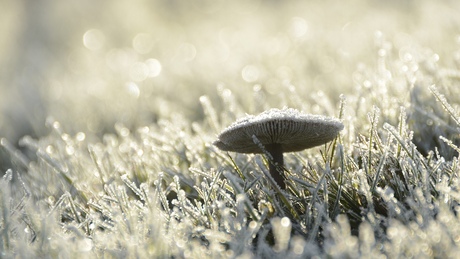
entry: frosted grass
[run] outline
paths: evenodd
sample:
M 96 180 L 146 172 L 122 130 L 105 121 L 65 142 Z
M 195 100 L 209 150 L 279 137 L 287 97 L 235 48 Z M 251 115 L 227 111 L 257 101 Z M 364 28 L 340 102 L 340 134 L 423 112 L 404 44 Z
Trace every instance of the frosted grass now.
M 29 163 L 25 174 L 19 174 L 17 169 L 7 171 L 1 182 L 1 244 L 4 257 L 29 256 L 71 257 L 75 255 L 93 257 L 189 257 L 194 258 L 273 257 L 302 258 L 315 256 L 348 257 L 451 257 L 459 253 L 460 220 L 457 215 L 460 196 L 458 178 L 458 155 L 449 161 L 436 149 L 427 155 L 421 154 L 414 143 L 406 108 L 401 108 L 395 126 L 388 122 L 377 107 L 371 108 L 368 121 L 360 126 L 368 129 L 366 136 L 360 135 L 355 143 L 347 143 L 344 132 L 337 140 L 320 148 L 288 156 L 286 168 L 292 189 L 281 192 L 268 183 L 266 163 L 261 155 L 227 155 L 211 145 L 215 135 L 207 132 L 226 111 L 221 114 L 204 98 L 205 106 L 214 117 L 204 125 L 188 123 L 186 119 L 179 117 L 141 128 L 133 132 L 118 123 L 115 134 L 106 135 L 98 142 L 89 141 L 80 134 L 68 135 L 59 123 L 50 121 L 51 135 L 41 139 L 24 138 L 21 143 L 25 147 L 36 152 L 37 156 L 33 163 Z M 458 151 L 453 139 L 441 136 L 448 145 Z M 346 117 L 348 108 L 343 100 L 339 113 Z M 2 145 L 11 150 L 4 140 Z M 432 102 L 436 104 L 437 93 Z

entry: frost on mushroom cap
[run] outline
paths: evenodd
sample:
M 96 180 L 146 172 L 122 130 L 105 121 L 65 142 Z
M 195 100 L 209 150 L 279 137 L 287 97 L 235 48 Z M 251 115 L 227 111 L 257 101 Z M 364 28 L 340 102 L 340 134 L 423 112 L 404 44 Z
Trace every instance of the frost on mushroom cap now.
M 282 148 L 283 152 L 292 152 L 299 151 L 326 143 L 334 139 L 344 126 L 338 119 L 318 115 L 304 114 L 294 109 L 270 109 L 256 116 L 250 115 L 238 120 L 227 128 L 218 136 L 218 140 L 213 143 L 218 148 L 225 151 L 232 151 L 242 153 L 263 153 L 262 149 L 252 140 L 255 135 L 262 145 L 276 144 L 280 144 Z

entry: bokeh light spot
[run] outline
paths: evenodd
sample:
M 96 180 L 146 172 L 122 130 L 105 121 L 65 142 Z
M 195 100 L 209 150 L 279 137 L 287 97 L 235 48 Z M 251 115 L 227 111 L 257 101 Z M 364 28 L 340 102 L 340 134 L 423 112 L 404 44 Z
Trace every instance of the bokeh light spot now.
M 136 62 L 137 55 L 135 51 L 131 51 L 127 49 L 111 49 L 106 55 L 106 63 L 109 68 L 115 71 L 119 72 L 123 72 L 128 70 L 132 64 Z
M 105 35 L 99 30 L 95 29 L 91 29 L 87 31 L 86 31 L 83 36 L 83 42 L 84 46 L 90 50 L 95 51 L 99 50 L 104 46 L 105 42 Z
M 149 59 L 144 63 L 146 63 L 148 70 L 148 77 L 156 77 L 161 73 L 162 67 L 161 63 L 156 59 Z
M 145 54 L 149 53 L 152 49 L 154 45 L 154 41 L 153 37 L 149 34 L 145 33 L 140 33 L 136 35 L 133 40 L 133 47 L 135 51 L 141 54 Z
M 140 90 L 137 84 L 133 82 L 128 82 L 126 85 L 127 90 L 129 94 L 135 98 L 138 98 L 140 95 Z
M 176 56 L 179 61 L 186 62 L 192 61 L 195 57 L 197 53 L 196 47 L 192 44 L 188 43 L 182 43 L 179 47 L 177 54 L 177 56 Z
M 254 82 L 258 80 L 260 73 L 259 69 L 256 66 L 252 65 L 248 65 L 244 67 L 242 71 L 242 77 L 244 81 L 249 82 Z
M 290 33 L 292 37 L 299 38 L 305 36 L 308 30 L 308 26 L 307 21 L 302 18 L 298 17 L 294 17 L 291 19 L 290 28 Z
M 149 74 L 149 68 L 145 63 L 141 62 L 135 62 L 131 67 L 129 74 L 130 78 L 134 81 L 138 81 L 137 82 L 145 80 Z

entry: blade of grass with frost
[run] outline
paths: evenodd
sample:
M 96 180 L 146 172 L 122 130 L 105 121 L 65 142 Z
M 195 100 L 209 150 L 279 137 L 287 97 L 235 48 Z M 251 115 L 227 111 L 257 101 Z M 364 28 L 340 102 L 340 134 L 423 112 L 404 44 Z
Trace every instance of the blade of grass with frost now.
M 433 85 L 429 87 L 429 89 L 433 94 L 435 97 L 441 104 L 446 111 L 450 114 L 451 118 L 455 121 L 458 126 L 460 126 L 460 116 L 456 110 L 450 105 L 444 95 L 440 93 L 437 89 L 435 85 Z
M 266 170 L 264 165 L 263 165 L 261 160 L 256 158 L 256 162 L 259 167 L 262 171 L 263 173 L 270 182 L 275 190 L 275 191 L 280 198 L 283 203 L 297 220 L 301 219 L 300 218 L 296 211 L 292 206 L 288 200 L 284 193 L 271 176 L 269 172 Z
M 38 157 L 39 157 L 58 172 L 60 176 L 64 179 L 67 184 L 67 185 L 72 193 L 76 193 L 83 201 L 85 204 L 88 200 L 86 196 L 86 195 L 75 186 L 75 182 L 74 181 L 70 176 L 67 169 L 62 168 L 58 161 L 57 161 L 41 150 L 38 150 L 36 153 Z
M 392 135 L 390 135 L 387 140 L 387 144 L 385 145 L 384 152 L 383 156 L 381 158 L 374 178 L 373 181 L 371 189 L 371 193 L 374 193 L 376 187 L 380 177 L 383 167 L 384 166 L 389 152 L 389 148 L 392 141 Z M 400 145 L 398 143 L 398 150 L 400 149 Z M 399 156 L 400 155 L 396 156 L 399 157 Z
M 69 195 L 70 197 L 70 193 L 66 192 L 58 199 L 58 201 L 54 203 L 53 207 L 51 209 L 48 213 L 47 216 L 51 215 L 64 201 L 66 198 L 67 200 Z
M 451 186 L 458 177 L 458 165 L 459 161 L 458 158 L 457 158 L 453 160 L 451 166 L 445 170 L 448 172 L 449 176 L 449 186 Z
M 295 177 L 292 178 L 292 179 L 294 182 L 299 184 L 304 187 L 308 189 L 313 189 L 315 188 L 315 184 L 314 186 L 309 180 L 308 182 L 302 179 Z
M 429 112 L 417 106 L 414 106 L 413 109 L 418 112 L 425 116 L 426 116 L 431 119 L 435 122 L 438 123 L 444 127 L 450 132 L 454 134 L 457 134 L 459 131 L 459 129 L 450 125 L 443 119 L 438 116 L 432 112 Z
M 214 219 L 212 209 L 213 204 L 208 202 L 210 198 L 209 198 L 212 193 L 217 191 L 213 190 L 212 183 L 208 185 L 207 181 L 203 181 L 201 184 L 202 189 L 197 186 L 194 187 L 195 189 L 199 194 L 203 201 L 203 204 L 200 200 L 195 200 L 195 205 L 198 209 L 200 212 L 202 216 L 206 217 L 209 224 L 210 224 L 211 228 L 214 228 L 214 226 L 217 226 L 216 222 Z
M 215 186 L 216 186 L 219 179 L 222 173 L 222 171 L 218 171 L 216 175 L 214 176 L 210 185 L 209 184 L 209 188 L 210 192 L 207 192 L 207 194 L 205 198 L 205 204 L 207 204 L 211 198 L 212 191 L 214 190 L 214 195 L 213 199 L 216 198 L 216 194 L 217 192 L 214 187 Z
M 318 193 L 320 189 L 320 188 L 323 184 L 324 180 L 326 176 L 326 173 L 323 173 L 317 183 L 316 186 L 311 195 L 311 201 L 308 205 L 306 209 L 307 212 L 311 212 L 313 207 L 315 207 L 316 202 L 317 204 L 318 197 Z M 311 224 L 311 222 L 307 221 L 305 225 L 310 226 Z M 311 219 L 309 218 L 305 219 L 307 220 Z
M 399 132 L 400 136 L 404 136 L 404 132 L 406 128 L 406 122 L 407 118 L 406 114 L 405 109 L 402 105 L 400 108 L 399 125 L 398 124 Z M 400 157 L 401 147 L 398 141 L 398 146 L 397 150 L 396 157 Z
M 130 181 L 130 180 L 127 174 L 125 174 L 120 177 L 123 182 L 129 188 L 136 194 L 141 201 L 145 202 L 146 200 L 146 198 L 141 190 L 136 186 L 134 182 Z
M 0 182 L 1 191 L 0 194 L 1 203 L 0 208 L 1 209 L 3 218 L 1 222 L 2 224 L 0 238 L 0 245 L 4 248 L 3 251 L 9 251 L 10 249 L 10 226 L 11 228 L 10 209 L 9 211 L 11 200 L 12 202 L 11 195 L 11 189 L 10 185 L 13 175 L 12 170 L 8 169 L 5 174 L 2 178 Z
M 100 181 L 101 185 L 104 185 L 104 177 L 102 169 L 102 166 L 96 154 L 94 146 L 90 145 L 89 145 L 87 149 L 89 153 L 91 159 L 95 165 L 97 170 L 98 170 L 98 174 Z
M 369 143 L 368 150 L 369 148 L 368 155 L 368 164 L 366 170 L 368 175 L 372 174 L 371 173 L 372 165 L 372 152 L 373 148 L 374 134 L 376 134 L 376 129 L 378 122 L 380 114 L 380 109 L 376 106 L 374 106 L 373 109 L 372 115 L 368 115 L 369 121 L 370 119 L 371 127 L 369 133 Z
M 209 98 L 209 97 L 204 95 L 199 98 L 199 100 L 202 106 L 206 117 L 210 126 L 213 128 L 214 132 L 219 132 L 220 125 L 219 125 L 217 117 L 217 114 Z
M 343 187 L 343 175 L 345 171 L 344 162 L 344 157 L 343 146 L 339 144 L 340 164 L 340 170 L 338 174 L 339 177 L 338 182 L 338 187 L 337 192 L 335 196 L 335 199 L 332 211 L 332 217 L 334 218 L 339 214 L 340 208 L 340 203 L 341 195 Z M 333 175 L 331 175 L 331 179 L 333 183 L 334 182 L 337 181 Z
M 11 210 L 13 214 L 25 214 L 25 208 L 27 205 L 27 203 L 31 197 L 31 193 L 22 178 L 21 173 L 17 172 L 16 177 L 17 175 L 17 177 L 16 181 L 21 185 L 17 187 L 21 187 L 24 192 L 19 201 L 14 201 L 14 206 L 13 204 L 13 200 L 11 197 L 11 193 L 7 193 L 10 198 L 11 202 Z M 8 190 L 8 192 L 11 192 L 11 186 L 10 186 L 13 174 L 11 169 L 8 169 L 5 173 L 2 180 L 1 181 L 5 180 L 5 183 L 2 185 L 9 185 L 7 186 L 1 186 L 1 183 L 0 186 L 0 190 Z M 31 226 L 31 223 L 27 221 L 28 216 L 24 216 L 21 220 L 31 229 L 35 229 Z M 15 193 L 19 193 L 21 189 L 15 189 Z
M 340 197 L 338 191 L 334 192 L 330 191 L 329 195 L 333 196 L 338 202 L 338 208 L 342 207 L 345 213 L 351 216 L 355 217 L 355 219 L 360 220 L 361 218 L 360 214 L 361 212 L 361 203 L 360 198 L 357 194 L 357 190 L 352 186 L 345 186 L 345 183 L 342 180 L 342 185 L 344 187 L 340 189 L 339 183 L 334 177 L 328 180 L 332 190 L 341 190 Z
M 319 231 L 322 221 L 323 218 L 327 218 L 328 216 L 326 213 L 322 212 L 323 206 L 318 206 L 317 211 L 318 212 L 316 216 L 314 218 L 313 226 L 308 230 L 307 235 L 307 242 L 309 243 L 313 243 L 316 238 L 318 237 Z M 310 217 L 312 216 L 310 212 Z M 312 225 L 308 225 L 306 226 L 310 226 Z
M 419 157 L 415 157 L 414 150 L 415 149 L 412 149 L 412 153 L 406 145 L 405 141 L 402 138 L 396 131 L 394 128 L 394 127 L 387 123 L 386 122 L 383 126 L 383 128 L 389 131 L 397 140 L 406 153 L 413 161 L 420 161 L 427 170 L 429 168 L 424 159 Z
M 257 176 L 252 182 L 251 182 L 247 185 L 245 187 L 245 192 L 247 192 L 258 182 L 259 182 L 262 177 L 262 175 Z
M 231 162 L 233 166 L 233 167 L 237 172 L 240 177 L 243 181 L 246 181 L 246 178 L 234 160 L 230 155 L 230 153 L 229 155 L 227 151 L 227 155 Z
M 3 138 L 1 138 L 0 141 L 0 146 L 4 148 L 10 155 L 11 156 L 11 160 L 17 162 L 19 165 L 27 170 L 29 169 L 29 164 L 30 162 L 28 158 L 19 150 L 14 147 L 7 139 Z
M 328 181 L 324 181 L 323 184 L 323 195 L 324 209 L 327 215 L 329 216 L 329 191 Z M 329 164 L 326 164 L 326 167 L 324 172 L 322 173 L 327 175 L 331 178 L 332 178 L 332 174 L 331 169 Z
M 171 186 L 171 185 L 166 188 L 166 191 L 163 191 L 162 188 L 162 175 L 159 176 L 158 184 L 156 184 L 155 192 L 154 194 L 154 198 L 155 196 L 159 197 L 159 200 L 161 205 L 166 213 L 163 214 L 166 215 L 166 222 L 169 223 L 170 219 L 170 210 L 169 203 L 168 201 L 165 193 L 167 193 L 167 192 Z M 157 199 L 154 199 L 154 204 L 158 203 L 157 202 Z
M 230 123 L 236 119 L 236 115 L 237 113 L 241 114 L 242 113 L 240 109 L 243 107 L 239 106 L 235 98 L 235 96 L 230 89 L 222 87 L 218 87 L 218 94 L 222 103 L 224 108 L 225 106 L 225 110 L 221 113 L 220 119 L 221 117 L 221 120 L 225 120 L 226 123 Z M 222 123 L 225 121 L 221 121 Z M 226 121 L 229 120 L 231 121 Z
M 342 93 L 340 96 L 340 100 L 339 113 L 338 120 L 342 121 L 343 120 L 345 105 L 346 107 L 346 98 Z M 335 139 L 334 139 L 330 145 L 332 146 L 331 154 L 329 163 L 332 164 L 336 146 L 337 142 L 338 142 L 342 145 L 343 145 L 342 141 L 341 136 L 339 133 Z
M 178 208 L 183 214 L 184 215 L 189 217 L 193 225 L 196 226 L 200 224 L 201 220 L 200 213 L 192 203 L 188 200 L 186 196 L 186 192 L 183 190 L 178 190 L 177 195 L 177 199 L 173 200 L 172 204 Z
M 286 181 L 287 185 L 291 188 L 288 188 L 294 197 L 298 197 L 300 196 L 300 192 L 296 187 L 292 178 L 291 176 L 289 179 L 289 181 Z
M 368 210 L 367 213 L 371 212 L 374 216 L 375 215 L 374 202 L 373 203 L 372 193 L 368 181 L 368 176 L 362 173 L 362 171 L 358 171 L 358 175 L 360 183 L 359 186 L 359 190 L 364 196 L 366 200 L 366 209 Z
M 240 187 L 235 178 L 234 179 L 235 176 L 228 172 L 223 172 L 224 176 L 229 180 L 234 191 L 234 193 L 235 195 L 240 194 L 245 196 L 244 203 L 245 206 L 247 211 L 248 211 L 253 219 L 257 221 L 260 219 L 258 215 L 256 213 L 254 208 L 251 203 L 249 203 L 245 193 L 243 191 Z
M 460 148 L 454 144 L 451 140 L 448 139 L 443 136 L 440 136 L 439 138 L 444 141 L 447 145 L 454 149 L 456 152 L 460 154 Z

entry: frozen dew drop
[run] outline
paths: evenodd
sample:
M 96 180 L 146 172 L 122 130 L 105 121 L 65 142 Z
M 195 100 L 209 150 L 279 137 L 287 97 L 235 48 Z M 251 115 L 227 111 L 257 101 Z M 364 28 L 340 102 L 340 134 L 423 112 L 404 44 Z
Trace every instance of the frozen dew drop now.
M 84 46 L 90 50 L 95 51 L 100 50 L 103 46 L 105 42 L 105 35 L 99 30 L 95 29 L 91 29 L 87 31 L 86 31 L 83 36 L 83 42 Z
M 69 155 L 73 155 L 75 152 L 75 148 L 71 145 L 66 145 L 66 148 L 65 149 L 67 154 Z
M 413 57 L 411 53 L 405 52 L 407 53 L 403 53 L 401 59 L 406 62 L 409 62 L 413 60 Z
M 409 70 L 408 66 L 404 65 L 402 66 L 401 66 L 400 70 L 401 68 L 401 72 L 407 73 Z
M 226 99 L 227 101 L 232 95 L 232 93 L 230 89 L 226 88 L 222 90 L 221 93 L 222 98 Z
M 93 247 L 93 243 L 91 239 L 87 238 L 84 238 L 78 241 L 78 250 L 81 252 L 90 252 Z
M 372 82 L 368 80 L 366 80 L 363 82 L 363 86 L 366 88 L 371 88 L 372 86 Z
M 251 221 L 248 226 L 248 228 L 253 230 L 256 229 L 257 225 L 257 222 L 253 221 Z
M 45 149 L 46 153 L 49 154 L 53 154 L 55 151 L 55 149 L 52 145 L 48 145 Z
M 53 129 L 57 129 L 56 130 L 61 128 L 61 126 L 59 122 L 58 121 L 54 121 L 53 123 L 52 121 L 52 125 Z
M 138 132 L 144 134 L 148 134 L 150 132 L 150 128 L 147 126 L 142 127 L 138 128 Z M 147 141 L 146 143 L 148 143 Z
M 5 173 L 2 178 L 1 178 L 3 182 L 10 182 L 12 179 L 13 175 L 13 171 L 10 169 L 8 169 Z
M 243 194 L 237 194 L 236 199 L 237 202 L 241 203 L 245 201 L 246 200 L 246 196 Z
M 117 123 L 115 126 L 115 128 L 118 134 L 122 137 L 127 137 L 130 133 L 129 129 L 122 124 L 121 123 Z
M 76 135 L 76 140 L 80 142 L 84 141 L 86 137 L 85 133 L 81 132 L 78 132 Z
M 69 134 L 63 133 L 61 136 L 62 140 L 66 141 L 67 142 L 71 141 L 71 136 Z
M 282 227 L 286 227 L 284 228 L 290 227 L 291 223 L 289 219 L 290 218 L 284 217 L 283 217 L 280 222 Z
M 374 38 L 377 40 L 381 40 L 384 36 L 383 32 L 382 31 L 378 31 L 378 30 L 374 32 Z
M 96 227 L 96 224 L 92 223 L 89 224 L 89 229 L 92 230 L 96 229 L 97 225 Z
M 56 201 L 54 196 L 50 196 L 46 199 L 48 203 L 52 206 L 54 206 L 55 202 Z

